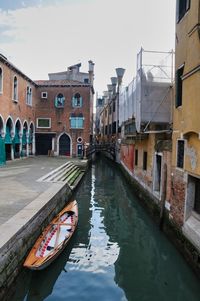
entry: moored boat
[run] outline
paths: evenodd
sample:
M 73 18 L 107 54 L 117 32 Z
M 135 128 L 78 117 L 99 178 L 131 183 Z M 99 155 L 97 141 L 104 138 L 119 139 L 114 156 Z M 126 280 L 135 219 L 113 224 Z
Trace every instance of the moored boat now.
M 51 222 L 45 229 L 42 234 L 38 238 L 26 259 L 23 265 L 28 268 L 34 270 L 40 270 L 46 268 L 62 251 L 64 249 L 75 230 L 78 222 L 78 206 L 76 201 L 74 200 L 67 205 Z

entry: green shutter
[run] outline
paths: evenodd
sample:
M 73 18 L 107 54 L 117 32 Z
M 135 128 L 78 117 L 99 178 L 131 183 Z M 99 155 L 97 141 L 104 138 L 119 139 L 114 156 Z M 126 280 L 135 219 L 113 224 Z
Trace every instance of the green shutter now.
M 22 143 L 24 145 L 28 144 L 27 143 L 26 134 L 26 129 L 23 129 Z
M 16 128 L 15 131 L 15 135 L 14 140 L 15 144 L 19 144 L 20 142 L 19 131 L 20 130 Z
M 10 134 L 10 129 L 7 125 L 6 127 L 6 131 L 5 140 L 5 144 L 11 144 L 12 142 Z
M 6 162 L 5 147 L 5 141 L 1 136 L 0 139 L 0 166 L 5 164 Z

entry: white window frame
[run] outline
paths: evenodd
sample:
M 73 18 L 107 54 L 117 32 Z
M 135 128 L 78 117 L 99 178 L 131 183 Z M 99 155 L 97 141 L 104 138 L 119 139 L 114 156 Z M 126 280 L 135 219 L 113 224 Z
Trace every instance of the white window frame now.
M 16 75 L 14 75 L 13 80 L 13 94 L 12 98 L 14 102 L 18 102 L 18 79 Z M 16 98 L 14 98 L 15 94 L 15 86 L 14 88 L 15 77 L 17 81 L 16 92 Z
M 1 80 L 0 89 L 0 94 L 3 94 L 3 68 L 0 64 L 0 68 L 2 72 L 1 75 L 0 82 Z
M 27 86 L 26 91 L 26 103 L 28 106 L 32 106 L 32 87 L 31 86 Z
M 47 99 L 48 97 L 48 92 L 47 91 L 43 91 L 42 93 L 41 91 L 41 98 L 43 99 Z M 44 96 L 45 93 L 46 96 Z
M 51 118 L 45 118 L 47 117 L 42 118 L 44 117 L 41 117 L 37 118 L 37 120 L 36 124 L 37 128 L 39 128 L 50 129 L 51 127 Z M 39 119 L 48 120 L 49 120 L 49 127 L 39 126 L 38 125 L 38 120 L 41 120 Z

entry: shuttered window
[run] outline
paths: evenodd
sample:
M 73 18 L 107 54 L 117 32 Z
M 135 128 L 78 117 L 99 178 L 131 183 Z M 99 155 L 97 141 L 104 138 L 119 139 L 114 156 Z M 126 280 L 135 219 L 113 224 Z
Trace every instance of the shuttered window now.
M 139 165 L 138 164 L 138 149 L 135 149 L 135 166 Z
M 176 83 L 175 81 L 176 87 L 176 93 L 175 106 L 176 108 L 180 106 L 182 106 L 182 91 L 183 87 L 182 82 L 182 77 L 184 69 L 184 66 L 181 66 L 176 72 Z
M 143 155 L 143 170 L 147 170 L 147 152 L 144 152 Z
M 177 145 L 177 167 L 182 168 L 183 168 L 184 164 L 184 144 L 185 146 L 184 140 L 178 140 Z

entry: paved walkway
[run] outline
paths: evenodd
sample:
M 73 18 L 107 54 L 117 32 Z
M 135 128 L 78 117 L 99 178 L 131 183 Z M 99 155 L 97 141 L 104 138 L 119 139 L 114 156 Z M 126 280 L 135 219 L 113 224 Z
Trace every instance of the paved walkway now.
M 4 166 L 0 168 L 0 226 L 6 222 L 41 194 L 45 192 L 54 183 L 44 182 L 37 182 L 38 179 L 52 171 L 62 165 L 69 161 L 73 160 L 76 165 L 76 160 L 63 158 L 61 157 L 48 157 L 39 156 L 35 157 L 31 157 L 20 160 L 10 161 Z

